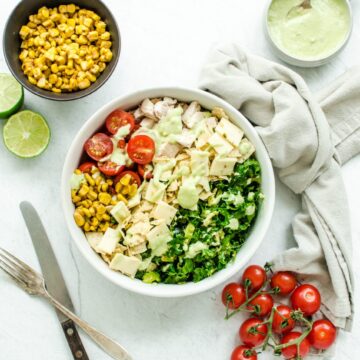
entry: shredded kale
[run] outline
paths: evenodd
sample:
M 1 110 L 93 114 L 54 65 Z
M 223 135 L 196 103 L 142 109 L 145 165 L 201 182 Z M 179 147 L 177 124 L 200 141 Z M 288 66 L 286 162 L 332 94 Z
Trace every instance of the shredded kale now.
M 261 190 L 261 170 L 259 162 L 255 158 L 251 158 L 242 163 L 237 163 L 232 176 L 227 180 L 214 181 L 210 183 L 211 190 L 215 195 L 204 201 L 200 200 L 198 204 L 198 210 L 194 211 L 180 208 L 170 226 L 173 237 L 168 244 L 168 251 L 162 256 L 152 258 L 152 267 L 146 271 L 139 271 L 135 276 L 147 282 L 158 282 L 170 284 L 179 284 L 193 281 L 197 282 L 212 275 L 216 272 L 226 267 L 228 263 L 234 260 L 239 250 L 244 243 L 253 224 L 263 197 Z M 199 242 L 202 247 L 201 251 L 195 251 Z

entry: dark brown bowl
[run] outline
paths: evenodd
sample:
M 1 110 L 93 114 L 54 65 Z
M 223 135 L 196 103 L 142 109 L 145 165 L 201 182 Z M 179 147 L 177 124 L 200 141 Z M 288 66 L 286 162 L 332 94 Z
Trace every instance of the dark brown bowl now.
M 15 8 L 9 17 L 4 30 L 3 48 L 7 64 L 14 77 L 28 90 L 35 94 L 48 99 L 60 101 L 74 100 L 81 98 L 90 94 L 102 86 L 110 76 L 114 70 L 118 61 L 120 54 L 121 43 L 120 34 L 115 18 L 102 1 L 98 0 L 47 0 L 22 0 Z M 21 68 L 21 62 L 19 59 L 21 40 L 19 33 L 21 26 L 27 24 L 29 16 L 36 13 L 40 7 L 45 6 L 53 8 L 63 4 L 69 4 L 73 3 L 83 8 L 95 11 L 107 25 L 112 39 L 112 46 L 113 58 L 107 65 L 105 69 L 93 84 L 86 89 L 67 93 L 55 93 L 51 91 L 39 88 L 28 81 L 27 77 L 23 72 Z

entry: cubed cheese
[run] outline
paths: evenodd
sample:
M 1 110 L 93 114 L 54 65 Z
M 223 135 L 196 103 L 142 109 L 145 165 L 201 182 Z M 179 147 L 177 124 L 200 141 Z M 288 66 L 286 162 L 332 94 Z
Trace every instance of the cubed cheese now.
M 208 140 L 208 142 L 215 150 L 218 154 L 220 154 L 224 155 L 228 154 L 233 150 L 233 146 L 225 139 L 217 133 L 214 133 Z
M 132 247 L 135 246 L 137 246 L 142 243 L 145 242 L 145 237 L 144 235 L 136 234 L 127 234 L 123 242 L 124 245 Z
M 167 243 L 172 239 L 170 231 L 166 225 L 167 224 L 163 223 L 159 225 L 154 227 L 146 236 L 147 239 L 149 243 L 149 247 L 152 251 L 152 254 L 156 256 L 160 256 L 164 254 L 167 250 Z
M 177 209 L 172 206 L 169 205 L 163 201 L 159 201 L 152 213 L 152 215 L 155 219 L 164 220 L 166 224 L 170 224 L 174 217 L 177 211 Z
M 110 212 L 111 214 L 115 219 L 118 223 L 122 223 L 124 219 L 128 218 L 130 216 L 130 212 L 124 202 L 121 201 L 117 203 Z
M 133 225 L 129 228 L 127 230 L 127 234 L 132 234 L 130 235 L 139 234 L 144 235 L 148 232 L 150 231 L 151 227 L 149 222 L 143 221 L 144 222 L 139 222 Z
M 215 130 L 218 133 L 234 146 L 236 147 L 239 145 L 244 133 L 241 129 L 232 123 L 228 120 L 224 118 L 222 118 L 217 126 Z
M 209 152 L 197 150 L 192 150 L 191 153 L 191 159 L 190 164 L 193 177 L 194 176 L 198 176 L 202 177 L 210 175 L 209 174 Z
M 175 158 L 178 153 L 181 150 L 182 146 L 176 143 L 167 143 L 160 144 L 158 156 L 164 156 L 170 158 Z
M 147 251 L 147 248 L 145 240 L 144 242 L 140 243 L 137 245 L 129 247 L 128 251 L 130 256 L 140 254 Z
M 96 248 L 96 251 L 101 253 L 108 254 L 112 254 L 114 251 L 116 246 L 120 239 L 120 232 L 117 230 L 110 228 L 108 228 Z
M 210 170 L 210 175 L 217 176 L 225 176 L 230 175 L 233 173 L 234 167 L 238 159 L 234 158 L 229 158 L 215 157 L 211 165 Z
M 141 263 L 141 260 L 133 256 L 128 256 L 121 254 L 116 254 L 110 263 L 110 267 L 111 269 L 119 271 L 131 277 L 134 277 Z
M 144 197 L 147 201 L 155 203 L 162 199 L 166 188 L 166 185 L 160 182 L 154 182 L 154 179 L 151 179 L 148 185 L 146 192 L 145 197 Z
M 129 209 L 134 207 L 140 204 L 141 198 L 141 197 L 140 193 L 137 193 L 136 195 L 129 200 L 128 199 L 128 203 L 127 205 Z
M 208 141 L 210 137 L 211 137 L 213 133 L 209 128 L 208 126 L 205 126 L 199 135 L 196 140 L 196 148 L 201 149 L 202 149 L 207 146 L 208 146 Z

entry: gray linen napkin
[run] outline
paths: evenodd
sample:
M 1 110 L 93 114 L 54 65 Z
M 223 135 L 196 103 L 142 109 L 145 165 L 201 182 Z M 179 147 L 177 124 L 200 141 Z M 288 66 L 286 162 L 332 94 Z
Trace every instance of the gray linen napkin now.
M 351 70 L 317 95 L 311 93 L 302 77 L 290 69 L 262 58 L 248 54 L 235 45 L 224 45 L 212 51 L 200 77 L 200 86 L 226 100 L 245 115 L 254 124 L 268 151 L 269 155 L 281 181 L 295 193 L 301 195 L 302 209 L 295 217 L 293 223 L 293 233 L 298 247 L 287 250 L 275 258 L 275 270 L 287 269 L 300 274 L 302 278 L 316 285 L 321 291 L 323 303 L 322 311 L 337 326 L 350 331 L 353 317 L 353 286 L 351 256 L 352 248 L 347 199 L 340 169 L 341 165 L 360 152 L 360 67 Z

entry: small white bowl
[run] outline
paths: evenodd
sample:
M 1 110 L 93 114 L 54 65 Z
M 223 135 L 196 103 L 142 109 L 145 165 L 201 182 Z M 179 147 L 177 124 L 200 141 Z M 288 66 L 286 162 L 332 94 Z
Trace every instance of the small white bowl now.
M 349 0 L 344 0 L 346 3 L 349 11 L 350 17 L 350 21 L 348 34 L 344 40 L 334 52 L 325 57 L 317 59 L 311 60 L 301 59 L 293 56 L 287 53 L 282 49 L 278 46 L 271 36 L 268 24 L 268 18 L 269 10 L 273 0 L 270 0 L 268 5 L 266 8 L 264 16 L 264 28 L 266 37 L 269 43 L 271 49 L 276 56 L 288 64 L 300 67 L 307 68 L 318 67 L 323 65 L 327 63 L 337 56 L 345 47 L 349 40 L 352 32 L 353 26 L 353 14 L 351 5 Z
M 272 166 L 266 150 L 260 138 L 252 125 L 240 112 L 226 102 L 215 96 L 202 90 L 173 87 L 167 88 L 157 88 L 140 91 L 114 99 L 96 112 L 82 127 L 73 141 L 67 154 L 62 173 L 62 203 L 66 221 L 72 237 L 81 253 L 97 271 L 116 285 L 140 294 L 158 297 L 181 297 L 196 294 L 210 289 L 226 281 L 240 270 L 257 251 L 266 233 L 272 217 L 275 195 L 275 184 Z M 71 200 L 71 191 L 69 181 L 74 170 L 78 165 L 83 152 L 83 143 L 102 126 L 107 115 L 117 108 L 129 109 L 139 105 L 144 98 L 156 98 L 165 96 L 172 97 L 185 102 L 198 101 L 204 108 L 211 109 L 216 106 L 222 107 L 232 120 L 236 124 L 243 129 L 246 135 L 256 148 L 256 156 L 261 165 L 262 173 L 262 191 L 265 197 L 260 209 L 255 223 L 248 238 L 239 252 L 234 262 L 229 263 L 226 268 L 199 282 L 180 285 L 154 284 L 147 284 L 137 279 L 132 279 L 118 272 L 111 270 L 105 262 L 90 247 L 83 232 L 75 223 L 73 218 L 74 206 Z

